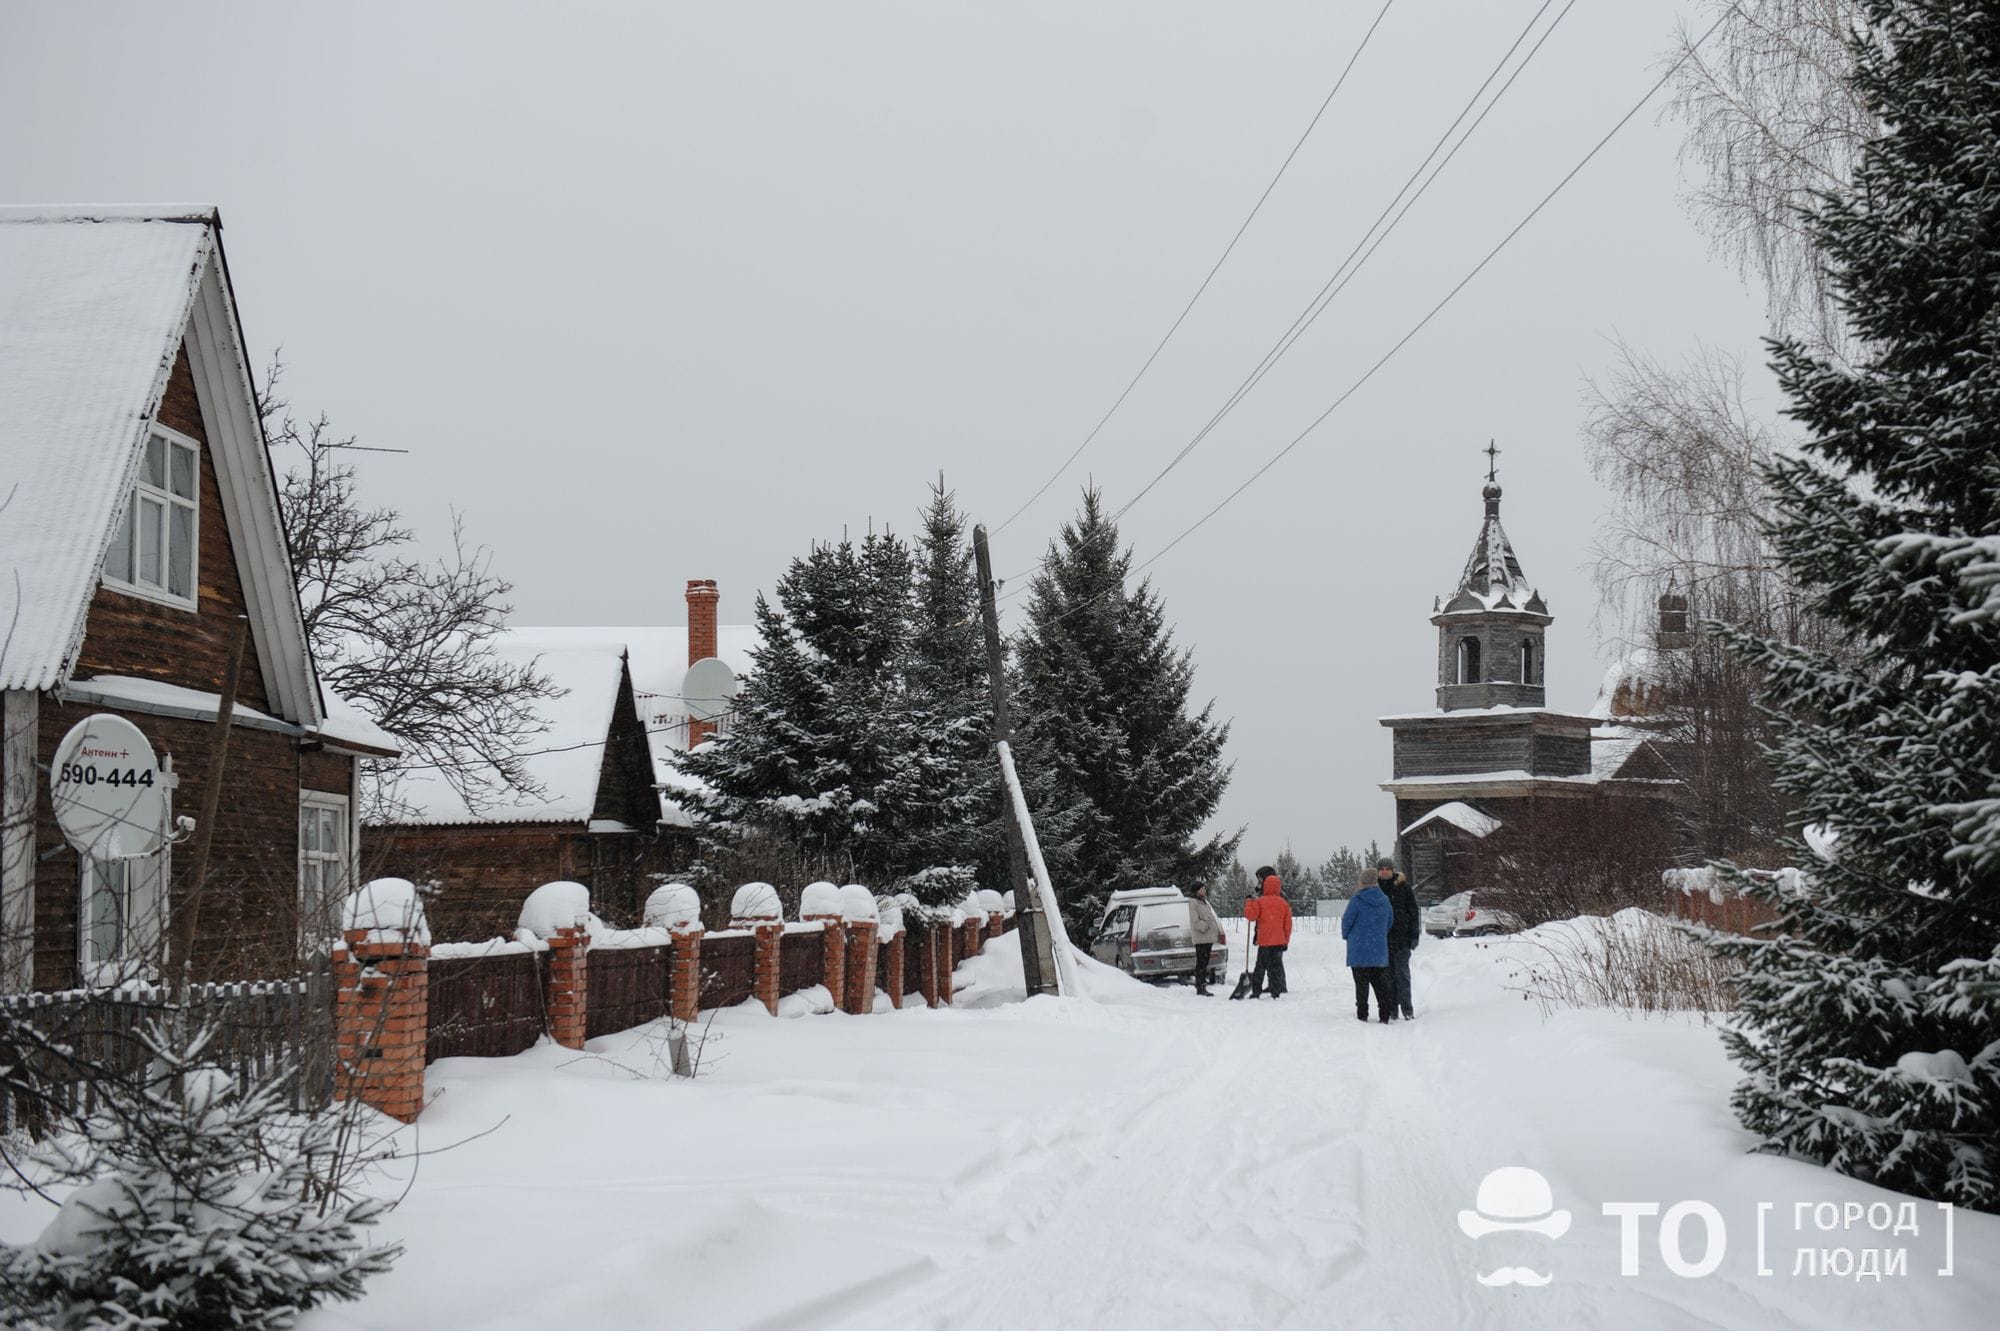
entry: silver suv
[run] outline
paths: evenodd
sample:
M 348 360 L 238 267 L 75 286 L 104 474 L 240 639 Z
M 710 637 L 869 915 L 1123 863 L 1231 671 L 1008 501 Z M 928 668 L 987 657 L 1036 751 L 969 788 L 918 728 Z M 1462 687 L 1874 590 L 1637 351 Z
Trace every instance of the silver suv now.
M 1095 958 L 1144 980 L 1193 980 L 1195 956 L 1191 927 L 1190 903 L 1177 887 L 1162 886 L 1114 891 L 1093 934 L 1089 950 Z M 1209 983 L 1223 983 L 1229 971 L 1227 938 L 1216 943 L 1210 956 Z

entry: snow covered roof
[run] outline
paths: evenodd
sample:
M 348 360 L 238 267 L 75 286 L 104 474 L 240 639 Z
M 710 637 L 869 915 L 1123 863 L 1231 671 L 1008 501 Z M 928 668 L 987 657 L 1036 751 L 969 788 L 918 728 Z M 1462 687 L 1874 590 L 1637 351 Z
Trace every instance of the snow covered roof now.
M 1503 825 L 1501 820 L 1484 813 L 1462 802 L 1452 801 L 1439 806 L 1402 829 L 1398 836 L 1407 836 L 1430 824 L 1439 823 L 1454 827 L 1476 838 L 1482 838 L 1497 830 Z
M 147 436 L 185 340 L 269 696 L 282 718 L 314 726 L 322 717 L 239 326 L 221 252 L 219 216 L 208 206 L 0 208 L 0 526 L 0 567 L 20 572 L 0 582 L 0 620 L 11 627 L 0 647 L 0 689 L 48 690 L 64 683 L 74 666 L 108 543 L 131 495 Z
M 547 729 L 525 741 L 524 766 L 529 777 L 544 789 L 539 798 L 508 791 L 473 810 L 434 767 L 409 768 L 395 791 L 397 800 L 414 811 L 397 820 L 406 825 L 444 825 L 533 822 L 588 822 L 594 810 L 614 709 L 625 678 L 625 643 L 615 638 L 583 637 L 581 631 L 553 642 L 540 630 L 514 630 L 497 635 L 492 644 L 500 661 L 515 666 L 532 664 L 564 693 L 535 703 L 534 715 Z
M 1607 668 L 1590 711 L 1591 716 L 1600 720 L 1641 717 L 1652 713 L 1660 685 L 1660 672 L 1657 653 L 1651 647 L 1639 647 L 1621 656 Z
M 1537 591 L 1528 583 L 1518 558 L 1500 522 L 1501 486 L 1490 481 L 1484 490 L 1485 517 L 1456 589 L 1442 606 L 1442 613 L 1505 610 L 1544 614 L 1548 613 Z
M 1647 732 L 1629 727 L 1603 726 L 1593 731 L 1591 749 L 1592 775 L 1600 780 L 1614 779 L 1629 760 L 1652 736 Z
M 61 682 L 82 635 L 85 609 L 94 590 L 116 513 L 130 490 L 151 419 L 159 406 L 212 244 L 207 226 L 133 217 L 99 223 L 66 223 L 60 210 L 0 209 L 0 458 L 0 490 L 9 500 L 0 517 L 0 564 L 19 571 L 18 617 L 0 605 L 0 619 L 14 620 L 0 668 L 0 688 L 47 689 Z M 0 584 L 0 601 L 16 596 L 11 578 Z
M 637 712 L 647 735 L 656 784 L 669 789 L 696 789 L 698 782 L 674 768 L 671 755 L 687 749 L 687 713 L 681 694 L 688 665 L 688 631 L 686 627 L 630 626 L 622 627 L 529 627 L 510 629 L 509 640 L 559 648 L 578 643 L 620 642 L 627 650 Z M 752 669 L 750 654 L 760 642 L 757 629 L 750 625 L 722 625 L 717 628 L 717 655 L 742 678 Z M 669 794 L 662 797 L 662 819 L 671 826 L 690 827 L 691 820 Z

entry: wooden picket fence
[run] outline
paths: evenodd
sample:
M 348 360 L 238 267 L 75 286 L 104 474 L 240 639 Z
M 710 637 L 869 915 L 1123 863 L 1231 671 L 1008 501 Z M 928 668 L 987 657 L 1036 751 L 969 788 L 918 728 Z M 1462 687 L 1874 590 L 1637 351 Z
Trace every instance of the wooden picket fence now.
M 88 1115 L 98 1106 L 104 1079 L 137 1080 L 153 1056 L 144 1036 L 149 1027 L 172 1018 L 178 1009 L 164 987 L 128 985 L 115 989 L 16 994 L 0 997 L 0 1132 L 42 1133 L 61 1121 Z M 203 1061 L 230 1071 L 243 1089 L 281 1077 L 291 1107 L 310 1112 L 331 1100 L 334 1076 L 334 984 L 331 963 L 321 960 L 293 979 L 233 982 L 190 987 L 184 1006 L 195 1028 L 209 1031 Z

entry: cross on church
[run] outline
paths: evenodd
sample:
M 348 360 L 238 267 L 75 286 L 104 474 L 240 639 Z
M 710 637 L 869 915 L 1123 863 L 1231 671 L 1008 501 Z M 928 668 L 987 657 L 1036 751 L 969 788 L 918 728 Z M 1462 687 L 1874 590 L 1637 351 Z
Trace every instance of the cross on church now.
M 1494 440 L 1489 439 L 1489 445 L 1484 451 L 1489 457 L 1489 472 L 1488 481 L 1493 484 L 1497 479 L 1497 456 L 1502 450 L 1498 449 Z

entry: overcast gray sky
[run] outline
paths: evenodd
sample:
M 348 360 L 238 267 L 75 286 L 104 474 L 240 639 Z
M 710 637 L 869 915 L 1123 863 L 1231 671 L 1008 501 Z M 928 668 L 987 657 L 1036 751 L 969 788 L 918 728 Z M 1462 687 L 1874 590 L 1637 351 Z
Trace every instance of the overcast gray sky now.
M 6 202 L 216 202 L 249 335 L 260 359 L 282 344 L 293 404 L 402 456 L 362 459 L 368 499 L 400 506 L 435 541 L 455 508 L 516 587 L 517 623 L 684 623 L 684 580 L 717 577 L 731 622 L 809 541 L 875 522 L 908 528 L 940 468 L 974 517 L 996 524 L 1032 493 L 1112 403 L 1234 232 L 1378 11 L 1379 3 L 512 5 L 278 6 L 10 4 L 0 11 L 0 181 Z M 1651 106 L 1435 322 L 1260 483 L 1151 570 L 1208 699 L 1233 723 L 1234 782 L 1223 810 L 1254 862 L 1290 842 L 1303 858 L 1393 834 L 1388 735 L 1373 718 L 1432 705 L 1432 597 L 1452 586 L 1476 532 L 1486 439 L 1498 438 L 1509 534 L 1556 616 L 1547 668 L 1552 705 L 1587 707 L 1606 657 L 1593 632 L 1587 542 L 1605 503 L 1580 450 L 1581 377 L 1608 364 L 1612 337 L 1676 358 L 1700 340 L 1754 352 L 1761 308 L 1679 206 L 1678 128 Z M 1174 344 L 1072 471 L 996 541 L 1003 572 L 1030 567 L 1090 477 L 1121 505 L 1200 427 L 1341 260 L 1541 3 L 1537 0 L 1397 0 L 1351 78 Z M 1659 75 L 1659 54 L 1695 0 L 1579 0 L 1507 97 L 1346 291 L 1245 404 L 1124 520 L 1124 536 L 1147 559 L 1292 438 L 1477 262 Z

